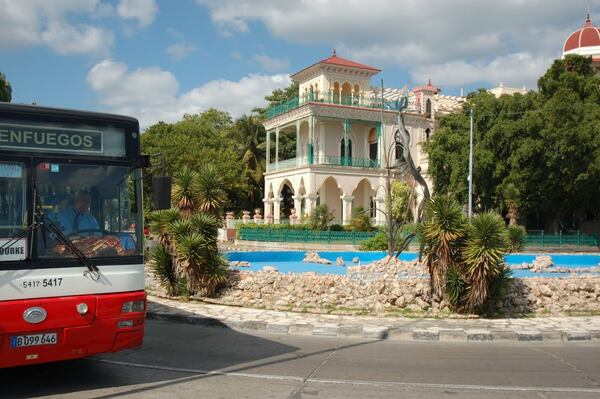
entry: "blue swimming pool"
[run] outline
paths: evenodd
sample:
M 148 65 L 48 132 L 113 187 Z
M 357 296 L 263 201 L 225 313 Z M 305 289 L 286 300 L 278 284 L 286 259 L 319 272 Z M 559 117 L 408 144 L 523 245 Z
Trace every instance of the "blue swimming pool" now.
M 227 253 L 229 261 L 244 261 L 250 263 L 250 267 L 243 267 L 244 270 L 258 271 L 265 266 L 274 266 L 282 273 L 291 273 L 313 272 L 321 274 L 331 274 L 346 275 L 346 266 L 354 266 L 353 259 L 357 258 L 362 266 L 382 258 L 387 254 L 383 252 L 350 252 L 318 251 L 319 256 L 333 262 L 329 265 L 306 263 L 302 262 L 306 251 L 253 251 L 251 252 L 231 252 Z M 600 254 L 543 254 L 551 256 L 555 265 L 564 268 L 590 268 L 600 265 Z M 505 260 L 508 265 L 520 265 L 524 263 L 531 263 L 539 254 L 512 254 L 505 256 Z M 513 270 L 514 277 L 563 277 L 569 275 L 564 273 L 535 273 L 529 270 Z M 399 259 L 409 261 L 417 258 L 418 254 L 413 252 L 402 253 Z M 336 261 L 340 256 L 344 261 L 344 266 L 337 265 Z

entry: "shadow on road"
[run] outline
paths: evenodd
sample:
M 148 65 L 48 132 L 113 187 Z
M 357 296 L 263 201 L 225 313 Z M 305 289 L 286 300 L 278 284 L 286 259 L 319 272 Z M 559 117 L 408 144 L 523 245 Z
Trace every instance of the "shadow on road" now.
M 334 341 L 317 347 L 309 352 L 300 352 L 299 348 L 279 342 L 276 337 L 268 339 L 239 332 L 214 319 L 206 319 L 201 328 L 185 324 L 160 321 L 147 321 L 144 345 L 141 349 L 104 355 L 97 359 L 87 359 L 27 366 L 9 369 L 0 369 L 0 398 L 30 398 L 48 395 L 62 395 L 71 394 L 80 397 L 111 398 L 129 394 L 134 394 L 183 382 L 214 377 L 213 371 L 225 371 L 229 373 L 243 373 L 250 370 L 277 375 L 281 368 L 278 364 L 295 361 L 304 364 L 299 368 L 308 373 L 319 364 L 324 357 L 333 350 L 339 349 Z M 368 344 L 369 342 L 346 344 L 342 348 Z M 151 382 L 152 386 L 139 386 Z M 133 365 L 145 365 L 149 367 L 137 367 Z

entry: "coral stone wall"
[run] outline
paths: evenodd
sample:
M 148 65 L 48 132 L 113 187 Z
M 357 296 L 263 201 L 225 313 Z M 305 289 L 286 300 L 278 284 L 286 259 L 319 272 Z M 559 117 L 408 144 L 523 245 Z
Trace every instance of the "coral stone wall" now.
M 429 310 L 431 306 L 431 297 L 429 280 L 425 278 L 398 278 L 388 275 L 382 275 L 376 278 L 358 278 L 349 276 L 329 275 L 321 275 L 313 273 L 291 274 L 284 274 L 276 272 L 255 272 L 241 271 L 238 276 L 239 280 L 221 294 L 217 301 L 222 304 L 283 310 L 327 312 L 333 309 L 352 311 L 358 310 L 379 311 L 399 309 L 407 309 L 413 311 Z M 600 311 L 600 277 L 589 277 L 548 278 L 532 278 L 514 279 L 507 295 L 503 302 L 497 304 L 498 310 L 511 314 L 535 313 L 558 314 L 575 311 Z

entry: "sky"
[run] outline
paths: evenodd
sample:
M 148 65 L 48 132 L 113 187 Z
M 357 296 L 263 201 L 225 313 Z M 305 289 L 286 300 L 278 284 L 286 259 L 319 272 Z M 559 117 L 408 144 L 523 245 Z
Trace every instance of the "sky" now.
M 111 112 L 138 117 L 143 128 L 159 121 L 176 122 L 185 113 L 199 113 L 211 107 L 227 111 L 235 118 L 265 104 L 264 96 L 291 83 L 290 75 L 332 54 L 334 47 L 339 56 L 382 69 L 372 80 L 372 85 L 400 88 L 422 85 L 429 79 L 446 94 L 457 95 L 481 88 L 490 88 L 502 83 L 506 86 L 535 88 L 537 79 L 561 53 L 563 43 L 570 33 L 583 26 L 588 8 L 593 22 L 600 21 L 600 0 L 369 0 L 101 0 L 0 0 L 0 68 L 13 87 L 13 102 Z

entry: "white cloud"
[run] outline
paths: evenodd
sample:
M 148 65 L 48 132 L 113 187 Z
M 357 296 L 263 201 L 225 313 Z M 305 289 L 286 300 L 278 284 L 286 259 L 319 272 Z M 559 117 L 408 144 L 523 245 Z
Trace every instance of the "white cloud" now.
M 128 19 L 137 19 L 141 27 L 149 26 L 153 22 L 158 11 L 158 7 L 155 0 L 120 0 L 117 6 L 117 13 L 121 18 Z
M 195 46 L 189 44 L 183 43 L 175 43 L 166 48 L 165 52 L 174 60 L 179 61 L 184 59 L 192 53 L 197 50 Z
M 585 8 L 574 7 L 570 2 L 549 2 L 545 0 L 516 0 L 494 1 L 468 0 L 402 0 L 371 0 L 368 5 L 359 0 L 299 0 L 293 1 L 267 0 L 195 0 L 199 4 L 208 8 L 213 22 L 220 30 L 232 34 L 242 34 L 251 28 L 251 23 L 262 23 L 275 37 L 295 43 L 326 45 L 338 48 L 337 54 L 379 67 L 398 66 L 408 69 L 412 76 L 422 76 L 421 69 L 441 69 L 445 66 L 463 64 L 475 72 L 472 78 L 482 79 L 481 72 L 488 73 L 482 80 L 491 81 L 504 74 L 495 65 L 514 67 L 513 62 L 519 60 L 518 54 L 527 54 L 534 66 L 523 66 L 525 75 L 538 68 L 538 62 L 559 57 L 564 39 L 571 32 L 583 24 Z M 592 8 L 592 16 L 600 14 L 600 8 L 596 6 L 597 14 Z M 467 75 L 454 80 L 469 80 Z M 536 83 L 528 79 L 527 85 Z
M 36 0 L 22 1 L 0 0 L 0 48 L 15 48 L 40 44 L 45 44 L 60 54 L 89 54 L 99 56 L 105 56 L 113 44 L 114 36 L 112 32 L 101 28 L 82 23 L 72 24 L 69 20 L 69 15 L 92 15 L 97 9 L 99 5 L 98 0 L 56 0 L 52 1 Z
M 488 63 L 468 63 L 464 61 L 455 61 L 423 67 L 412 71 L 413 81 L 424 82 L 431 78 L 433 82 L 440 83 L 451 86 L 465 85 L 474 82 L 489 82 L 494 85 L 503 82 L 508 85 L 520 87 L 525 86 L 533 88 L 532 84 L 541 76 L 552 62 L 552 58 L 535 57 L 528 53 L 515 53 L 504 56 L 500 56 Z
M 265 70 L 269 72 L 281 71 L 287 69 L 289 66 L 289 61 L 284 58 L 280 59 L 271 57 L 264 54 L 258 54 L 254 56 L 254 60 Z
M 288 75 L 264 75 L 252 74 L 235 81 L 222 79 L 209 82 L 183 93 L 179 93 L 179 85 L 174 75 L 157 67 L 147 68 L 140 68 L 130 71 L 125 63 L 109 60 L 105 60 L 92 67 L 87 76 L 87 82 L 99 97 L 99 101 L 110 111 L 138 117 L 143 128 L 159 121 L 173 122 L 179 120 L 186 113 L 199 113 L 211 107 L 230 112 L 233 118 L 249 112 L 254 108 L 265 104 L 264 96 L 271 93 L 274 89 L 286 87 L 291 83 Z
M 57 22 L 52 22 L 48 27 L 41 35 L 41 40 L 51 48 L 58 54 L 92 54 L 100 57 L 105 56 L 109 53 L 114 41 L 114 33 L 100 28 L 87 25 L 83 25 L 78 29 L 68 24 L 64 24 Z

